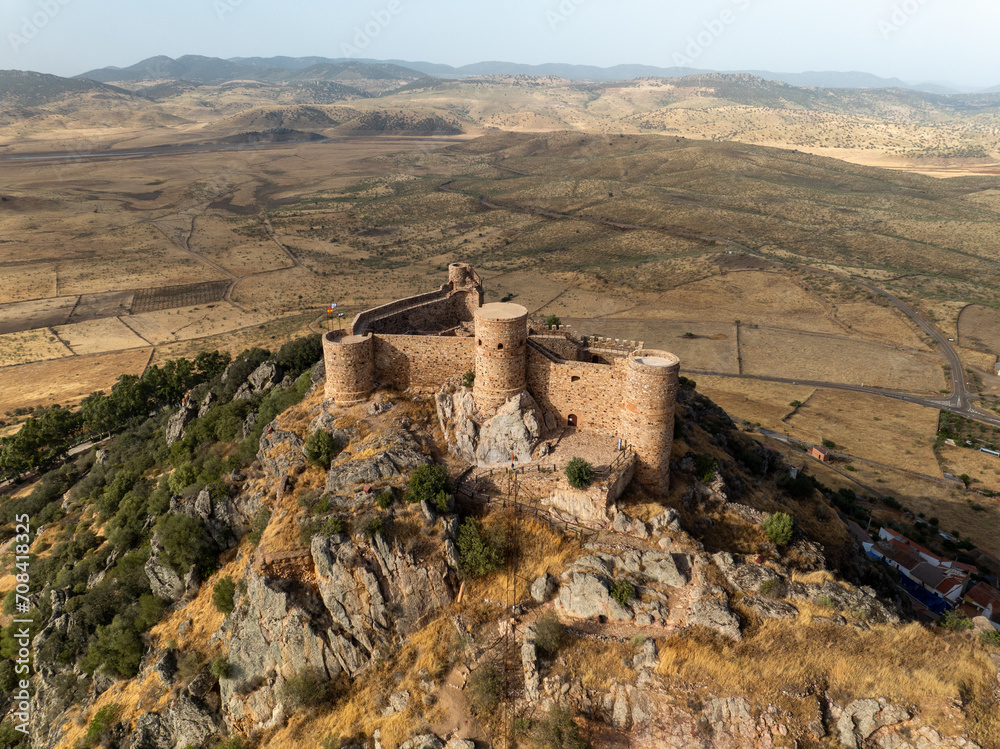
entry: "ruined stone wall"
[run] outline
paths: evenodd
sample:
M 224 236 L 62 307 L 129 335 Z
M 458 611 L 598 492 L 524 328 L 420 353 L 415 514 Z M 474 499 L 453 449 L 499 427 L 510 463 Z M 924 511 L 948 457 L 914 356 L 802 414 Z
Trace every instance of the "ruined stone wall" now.
M 474 396 L 477 407 L 483 412 L 497 409 L 513 397 L 520 394 L 526 388 L 526 356 L 528 332 L 527 321 L 527 310 L 519 305 L 507 304 L 490 304 L 477 311 L 475 320 L 476 328 L 475 347 L 476 377 L 474 389 Z
M 592 361 L 592 359 L 584 349 L 578 344 L 573 341 L 562 336 L 537 335 L 530 338 L 548 350 L 569 361 Z
M 374 350 L 374 370 L 379 381 L 399 390 L 411 388 L 437 391 L 447 380 L 475 369 L 475 339 L 466 337 L 380 335 L 375 337 Z
M 462 322 L 472 322 L 474 310 L 479 306 L 479 291 L 473 288 L 454 291 L 446 290 L 409 298 L 359 314 L 352 325 L 354 333 L 367 332 L 386 335 L 403 335 L 424 332 L 436 332 L 456 327 Z
M 556 413 L 560 425 L 566 425 L 569 415 L 577 416 L 577 425 L 580 429 L 610 436 L 620 436 L 619 423 L 621 413 L 622 391 L 626 360 L 622 359 L 615 365 L 598 364 L 587 362 L 558 361 L 532 346 L 528 349 L 527 366 L 527 381 L 528 389 L 544 411 Z
M 375 387 L 375 377 L 373 347 L 373 337 L 369 334 L 365 336 L 346 335 L 340 332 L 330 332 L 323 337 L 323 345 L 326 374 L 325 394 L 327 399 L 333 400 L 339 405 L 351 405 L 365 401 Z
M 679 360 L 675 355 L 660 351 L 638 351 L 623 362 L 625 370 L 624 395 L 621 410 L 621 433 L 638 455 L 639 462 L 636 475 L 639 481 L 647 488 L 665 493 L 669 490 L 670 457 L 674 428 L 674 414 L 679 382 Z

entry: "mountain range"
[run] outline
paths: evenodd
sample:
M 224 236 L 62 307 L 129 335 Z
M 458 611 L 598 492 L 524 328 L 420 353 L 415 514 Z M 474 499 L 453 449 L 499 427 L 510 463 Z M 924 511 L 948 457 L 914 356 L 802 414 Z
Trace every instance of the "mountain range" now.
M 884 78 L 866 72 L 814 71 L 787 73 L 758 70 L 715 71 L 704 69 L 627 64 L 605 67 L 556 63 L 532 65 L 499 61 L 485 61 L 458 67 L 421 61 L 309 57 L 238 57 L 227 59 L 188 55 L 175 60 L 164 56 L 152 57 L 125 68 L 109 67 L 88 71 L 76 77 L 103 82 L 134 82 L 167 78 L 179 78 L 197 83 L 211 84 L 242 78 L 265 79 L 275 81 L 287 80 L 288 71 L 331 68 L 338 73 L 355 68 L 360 64 L 382 67 L 387 75 L 414 74 L 447 78 L 500 75 L 558 76 L 569 80 L 606 82 L 647 77 L 678 77 L 697 74 L 728 73 L 745 73 L 796 86 L 826 88 L 901 88 L 936 94 L 991 92 L 1000 91 L 1000 86 L 984 90 L 944 83 L 910 83 L 897 78 Z

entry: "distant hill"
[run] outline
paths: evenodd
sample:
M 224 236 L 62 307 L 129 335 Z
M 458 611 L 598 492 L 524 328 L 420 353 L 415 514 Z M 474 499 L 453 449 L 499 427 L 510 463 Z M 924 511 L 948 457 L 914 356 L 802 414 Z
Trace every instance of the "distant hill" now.
M 90 80 L 61 78 L 57 76 L 35 72 L 11 70 L 0 70 L 0 103 L 8 105 L 27 107 L 37 107 L 78 94 L 93 94 L 117 97 L 133 97 L 131 93 L 121 88 L 110 86 Z

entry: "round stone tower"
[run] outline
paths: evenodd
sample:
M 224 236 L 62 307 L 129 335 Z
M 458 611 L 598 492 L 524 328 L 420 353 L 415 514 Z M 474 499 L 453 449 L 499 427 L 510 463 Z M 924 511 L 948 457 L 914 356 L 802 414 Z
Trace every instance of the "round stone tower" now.
M 510 399 L 526 389 L 526 346 L 528 334 L 527 320 L 528 312 L 523 306 L 509 303 L 494 303 L 482 306 L 475 312 L 476 348 L 476 376 L 474 386 L 474 398 L 479 411 L 486 412 L 497 409 Z
M 637 479 L 646 489 L 665 493 L 669 490 L 670 474 L 670 459 L 674 428 L 674 412 L 679 383 L 680 361 L 676 355 L 663 351 L 639 350 L 630 355 L 626 368 L 626 378 L 621 420 L 622 436 L 638 456 Z
M 354 405 L 366 401 L 375 387 L 374 340 L 371 333 L 363 336 L 346 335 L 341 332 L 329 332 L 323 338 L 323 345 L 326 370 L 326 398 L 334 401 L 337 405 L 344 406 Z
M 454 289 L 469 287 L 475 285 L 475 276 L 471 265 L 460 263 L 453 263 L 449 265 L 449 280 L 452 284 Z

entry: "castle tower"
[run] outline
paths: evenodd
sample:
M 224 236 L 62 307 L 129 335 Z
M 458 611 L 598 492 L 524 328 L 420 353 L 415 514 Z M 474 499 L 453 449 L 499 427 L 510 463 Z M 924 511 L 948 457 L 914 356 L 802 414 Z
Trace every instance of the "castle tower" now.
M 449 280 L 452 284 L 454 289 L 458 289 L 475 286 L 476 282 L 474 271 L 470 265 L 462 263 L 453 263 L 449 265 Z
M 673 354 L 661 351 L 639 350 L 630 355 L 626 367 L 626 378 L 621 420 L 622 436 L 638 456 L 637 478 L 645 488 L 664 493 L 669 490 L 670 474 L 670 459 L 674 428 L 674 412 L 679 383 L 680 360 Z
M 324 358 L 326 369 L 326 398 L 341 406 L 355 405 L 366 401 L 373 390 L 375 385 L 374 340 L 371 333 L 363 336 L 346 335 L 341 332 L 330 332 L 323 337 Z
M 474 400 L 480 411 L 490 411 L 498 408 L 511 398 L 518 395 L 526 389 L 526 346 L 528 334 L 527 320 L 528 312 L 523 306 L 509 303 L 493 303 L 481 307 L 475 312 L 476 346 L 476 377 L 474 387 Z

